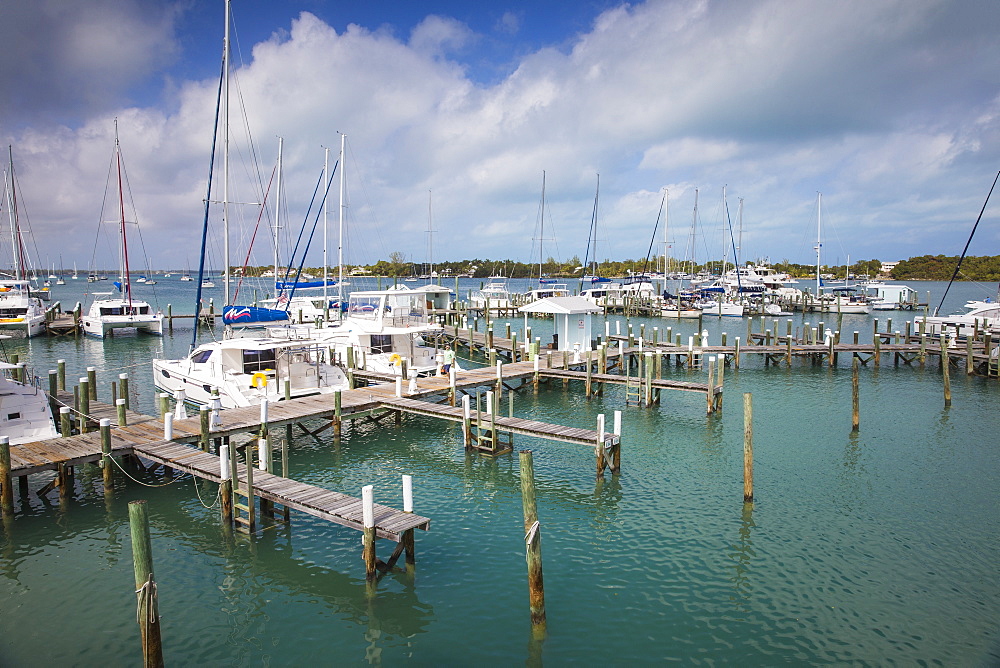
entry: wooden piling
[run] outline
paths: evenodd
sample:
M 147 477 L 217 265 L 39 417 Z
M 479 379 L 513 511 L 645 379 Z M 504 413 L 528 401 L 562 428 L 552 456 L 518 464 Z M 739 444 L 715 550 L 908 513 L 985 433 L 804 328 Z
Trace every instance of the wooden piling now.
M 529 605 L 532 628 L 534 633 L 544 633 L 546 624 L 541 547 L 541 531 L 538 519 L 534 480 L 532 452 L 528 450 L 519 452 L 520 475 L 524 524 L 529 593 Z
M 66 391 L 66 363 L 64 359 L 58 359 L 57 362 L 58 384 L 58 389 L 62 391 Z
M 363 559 L 365 563 L 365 576 L 367 582 L 374 583 L 377 577 L 376 558 L 376 540 L 374 519 L 373 485 L 367 485 L 362 488 L 363 516 Z
M 0 436 L 0 488 L 0 512 L 5 515 L 11 515 L 14 509 L 13 498 L 9 436 Z
M 119 376 L 119 384 L 121 396 L 125 401 L 125 408 L 130 410 L 129 377 L 127 373 L 121 373 Z
M 89 399 L 95 401 L 97 400 L 96 367 L 90 366 L 87 369 L 87 378 L 89 389 Z
M 940 353 L 943 375 L 944 397 L 944 406 L 949 407 L 951 403 L 950 368 L 950 357 L 948 351 L 948 346 L 947 337 L 942 334 L 940 338 L 940 343 L 941 349 Z
M 90 411 L 90 400 L 89 383 L 86 377 L 79 378 L 79 401 L 80 423 L 80 433 L 87 433 L 88 429 L 88 419 Z
M 113 468 L 114 464 L 112 457 L 110 419 L 105 418 L 100 421 L 99 425 L 102 454 L 101 464 L 103 477 L 103 482 L 105 491 L 110 491 L 113 487 Z
M 852 365 L 852 431 L 859 431 L 860 417 L 859 375 L 859 359 L 854 355 Z
M 137 619 L 140 627 L 144 664 L 145 668 L 163 666 L 162 643 L 158 610 L 158 597 L 154 574 L 146 501 L 138 500 L 129 503 L 129 517 L 132 545 L 135 587 L 137 598 Z
M 72 434 L 71 409 L 67 406 L 63 406 L 59 408 L 60 426 L 60 432 L 62 436 L 67 437 Z
M 753 503 L 753 424 L 752 393 L 744 393 L 744 499 L 744 503 Z
M 126 402 L 124 398 L 120 398 L 115 401 L 117 412 L 118 426 L 127 426 L 126 407 Z
M 210 410 L 208 405 L 202 405 L 199 410 L 200 418 L 200 432 L 199 445 L 203 451 L 207 452 L 209 449 L 209 442 Z

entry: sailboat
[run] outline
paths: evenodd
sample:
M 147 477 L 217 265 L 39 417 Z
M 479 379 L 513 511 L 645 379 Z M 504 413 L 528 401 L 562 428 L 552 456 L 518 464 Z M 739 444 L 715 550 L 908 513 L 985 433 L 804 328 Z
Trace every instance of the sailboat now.
M 546 173 L 543 169 L 542 191 L 539 212 L 539 235 L 537 239 L 539 243 L 539 274 L 538 278 L 539 286 L 525 293 L 529 302 L 546 298 L 571 296 L 566 284 L 556 283 L 553 279 L 545 277 L 543 269 L 544 257 L 543 251 L 544 233 L 545 203 Z
M 154 335 L 162 335 L 163 313 L 155 312 L 148 303 L 132 297 L 127 240 L 121 151 L 116 120 L 114 149 L 112 159 L 112 169 L 109 173 L 109 179 L 117 174 L 118 200 L 118 218 L 115 222 L 118 228 L 119 240 L 119 280 L 114 283 L 119 292 L 119 296 L 113 296 L 112 292 L 93 293 L 95 297 L 82 321 L 84 334 L 100 338 L 113 335 L 115 329 L 132 329 Z
M 45 309 L 40 297 L 36 296 L 28 276 L 25 250 L 18 219 L 12 151 L 9 146 L 10 164 L 10 171 L 5 170 L 5 186 L 14 262 L 14 276 L 0 276 L 0 332 L 11 335 L 23 337 L 31 337 L 43 333 L 45 329 Z
M 225 408 L 249 406 L 268 401 L 279 401 L 288 396 L 294 398 L 319 394 L 329 394 L 349 387 L 346 374 L 334 361 L 329 345 L 307 339 L 246 336 L 236 337 L 230 324 L 226 326 L 223 339 L 196 345 L 197 328 L 193 335 L 192 350 L 188 356 L 174 360 L 154 359 L 152 363 L 154 384 L 159 389 L 172 392 L 183 388 L 189 401 L 199 404 L 208 404 L 216 394 Z M 225 1 L 225 31 L 222 82 L 220 96 L 221 120 L 217 115 L 216 122 L 223 132 L 223 189 L 222 206 L 225 241 L 224 273 L 225 303 L 230 306 L 229 209 L 229 160 L 230 0 Z M 208 225 L 212 183 L 209 178 L 208 193 L 205 199 L 205 225 Z M 203 236 L 202 263 L 204 267 L 205 248 Z M 199 286 L 196 304 L 200 304 L 201 290 Z
M 836 287 L 824 293 L 821 274 L 822 222 L 821 213 L 822 193 L 818 193 L 817 200 L 817 242 L 814 248 L 816 252 L 816 300 L 811 309 L 815 311 L 832 312 L 847 314 L 871 314 L 871 305 L 868 301 L 866 295 L 849 286 Z
M 61 273 L 60 273 L 57 278 L 56 285 L 65 285 L 66 283 Z M 62 256 L 60 256 L 60 272 L 64 271 L 63 270 L 63 267 Z

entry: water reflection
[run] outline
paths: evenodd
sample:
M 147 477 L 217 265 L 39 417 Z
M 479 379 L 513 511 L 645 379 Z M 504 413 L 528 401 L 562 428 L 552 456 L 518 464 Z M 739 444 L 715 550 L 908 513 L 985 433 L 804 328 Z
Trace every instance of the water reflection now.
M 747 615 L 751 614 L 753 587 L 753 583 L 751 579 L 751 561 L 756 556 L 752 542 L 752 531 L 756 526 L 753 519 L 753 503 L 744 503 L 742 509 L 738 540 L 731 548 L 730 558 L 733 559 L 733 575 L 730 580 L 733 585 L 733 593 L 730 597 L 737 611 Z

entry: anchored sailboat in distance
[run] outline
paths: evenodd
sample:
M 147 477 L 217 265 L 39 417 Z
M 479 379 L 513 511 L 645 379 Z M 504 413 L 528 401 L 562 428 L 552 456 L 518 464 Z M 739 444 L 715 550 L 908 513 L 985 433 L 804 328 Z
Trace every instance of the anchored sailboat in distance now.
M 28 337 L 39 335 L 45 331 L 45 309 L 40 298 L 34 295 L 28 275 L 25 249 L 21 234 L 17 213 L 17 199 L 15 193 L 15 178 L 13 169 L 12 148 L 9 146 L 10 164 L 10 171 L 5 171 L 6 202 L 10 224 L 14 266 L 14 276 L 0 275 L 0 332 L 10 335 Z
M 114 149 L 109 179 L 116 177 L 118 192 L 118 218 L 115 222 L 118 228 L 119 240 L 119 279 L 114 284 L 120 292 L 120 297 L 113 297 L 111 292 L 92 293 L 98 298 L 93 301 L 83 321 L 83 329 L 86 334 L 100 338 L 113 335 L 115 329 L 133 329 L 155 335 L 162 335 L 163 314 L 154 312 L 147 302 L 132 298 L 127 241 L 121 152 L 116 121 Z

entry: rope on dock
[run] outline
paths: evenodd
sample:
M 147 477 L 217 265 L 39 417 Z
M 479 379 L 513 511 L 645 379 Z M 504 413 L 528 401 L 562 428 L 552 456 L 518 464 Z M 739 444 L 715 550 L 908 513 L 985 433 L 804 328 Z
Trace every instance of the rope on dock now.
M 179 482 L 184 478 L 176 478 L 167 483 L 159 484 L 151 484 L 143 482 L 130 475 L 121 465 L 121 464 L 110 455 L 105 454 L 103 459 L 113 462 L 125 476 L 134 482 L 146 487 L 153 488 L 165 487 Z M 215 506 L 206 506 L 207 509 Z M 195 476 L 191 476 L 193 480 Z

